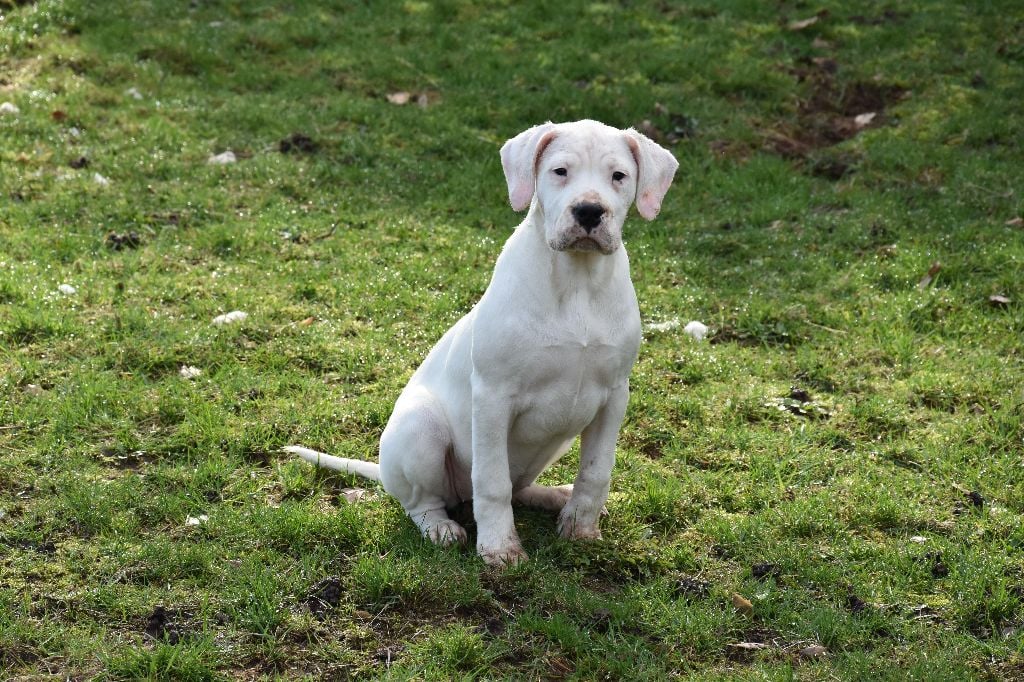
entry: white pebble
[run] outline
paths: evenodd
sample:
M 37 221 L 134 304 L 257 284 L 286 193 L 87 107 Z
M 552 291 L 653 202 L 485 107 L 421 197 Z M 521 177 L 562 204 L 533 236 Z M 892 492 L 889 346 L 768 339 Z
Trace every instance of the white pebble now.
M 66 295 L 74 295 L 77 291 L 75 287 L 71 285 L 65 283 L 58 286 L 58 290 L 62 293 Z
M 201 376 L 202 370 L 194 366 L 184 365 L 179 370 L 180 376 L 186 379 L 192 379 Z
M 20 109 L 14 104 L 10 102 L 6 101 L 0 104 L 0 114 L 5 115 L 17 116 L 20 112 Z
M 225 314 L 219 315 L 212 320 L 212 324 L 217 325 L 221 325 L 244 321 L 249 315 L 245 312 L 236 310 Z
M 208 163 L 215 165 L 225 165 L 234 163 L 238 160 L 233 151 L 228 150 L 219 154 L 213 155 L 208 158 Z
M 136 100 L 141 100 L 145 98 L 140 91 L 134 86 L 125 91 L 126 95 L 131 97 Z
M 702 323 L 697 321 L 690 321 L 684 328 L 684 333 L 688 335 L 696 341 L 702 341 L 706 336 L 708 331 L 708 327 Z
M 110 186 L 110 180 L 104 176 L 99 173 L 94 173 L 93 178 L 94 182 L 99 185 L 105 187 Z
M 68 128 L 68 133 L 75 138 L 79 138 L 83 132 L 79 128 L 75 127 Z
M 209 517 L 205 514 L 200 514 L 198 517 L 188 516 L 185 521 L 185 526 L 197 526 L 201 525 L 207 521 Z

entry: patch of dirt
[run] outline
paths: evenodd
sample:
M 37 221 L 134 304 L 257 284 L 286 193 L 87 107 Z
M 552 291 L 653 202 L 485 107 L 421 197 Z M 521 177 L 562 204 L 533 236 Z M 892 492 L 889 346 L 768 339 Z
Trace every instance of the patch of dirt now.
M 329 577 L 323 579 L 314 585 L 304 600 L 313 615 L 322 621 L 328 612 L 336 608 L 340 603 L 342 591 L 341 581 L 335 577 Z
M 122 233 L 112 232 L 107 235 L 105 242 L 107 247 L 119 252 L 124 249 L 134 249 L 139 247 L 142 242 L 140 235 L 134 231 Z
M 803 85 L 807 94 L 797 102 L 795 122 L 781 121 L 764 131 L 765 147 L 784 158 L 800 162 L 810 174 L 835 180 L 845 177 L 856 165 L 856 158 L 849 153 L 831 154 L 822 152 L 856 135 L 862 130 L 880 125 L 886 121 L 885 111 L 907 95 L 906 88 L 877 80 L 846 81 L 840 77 L 840 67 L 834 59 L 827 57 L 805 57 L 789 70 L 798 83 Z
M 182 640 L 186 634 L 180 624 L 175 621 L 180 619 L 181 613 L 174 611 L 169 611 L 162 605 L 158 605 L 147 618 L 144 633 L 153 640 L 164 641 L 172 645 L 176 644 Z
M 709 582 L 698 579 L 688 576 L 683 576 L 676 580 L 671 587 L 672 595 L 677 598 L 700 599 L 706 598 L 710 595 L 711 585 Z
M 279 149 L 280 153 L 298 153 L 313 154 L 319 150 L 319 144 L 307 135 L 299 132 L 295 132 L 279 141 Z

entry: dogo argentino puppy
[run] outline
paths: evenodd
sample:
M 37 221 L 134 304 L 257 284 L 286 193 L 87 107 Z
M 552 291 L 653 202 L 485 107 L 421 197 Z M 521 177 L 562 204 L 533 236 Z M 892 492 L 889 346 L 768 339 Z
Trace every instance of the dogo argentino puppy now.
M 443 336 L 404 388 L 380 440 L 380 464 L 331 456 L 297 446 L 285 448 L 315 464 L 381 481 L 386 491 L 397 498 L 424 535 L 436 543 L 466 542 L 466 532 L 445 510 L 471 498 L 478 529 L 477 550 L 487 564 L 512 564 L 526 558 L 514 524 L 512 502 L 559 511 L 557 529 L 563 538 L 600 539 L 599 518 L 608 495 L 618 433 L 627 406 L 629 377 L 642 338 L 639 310 L 622 241 L 622 225 L 632 202 L 644 219 L 654 220 L 679 164 L 672 154 L 635 130 L 619 130 L 591 120 L 568 123 L 537 125 L 506 142 L 500 152 L 512 209 L 530 211 L 505 244 L 488 287 L 478 304 Z M 573 485 L 550 487 L 533 484 L 540 473 L 567 451 L 577 435 L 581 435 L 580 467 Z

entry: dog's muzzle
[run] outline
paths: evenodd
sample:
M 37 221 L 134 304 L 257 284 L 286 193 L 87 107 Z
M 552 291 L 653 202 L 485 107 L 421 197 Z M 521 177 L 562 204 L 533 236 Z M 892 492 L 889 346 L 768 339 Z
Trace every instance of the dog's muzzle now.
M 599 226 L 606 211 L 606 208 L 596 203 L 582 202 L 572 207 L 571 211 L 574 218 L 579 225 L 585 230 L 588 235 Z

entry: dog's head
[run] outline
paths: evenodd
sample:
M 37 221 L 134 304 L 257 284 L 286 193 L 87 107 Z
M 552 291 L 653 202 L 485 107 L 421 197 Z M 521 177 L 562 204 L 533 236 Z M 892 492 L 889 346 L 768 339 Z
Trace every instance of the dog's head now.
M 518 211 L 537 203 L 547 242 L 553 250 L 599 251 L 605 254 L 613 253 L 621 244 L 622 225 L 631 203 L 635 203 L 641 216 L 650 221 L 656 217 L 679 164 L 671 153 L 634 129 L 621 130 L 593 121 L 586 120 L 559 124 L 545 123 L 529 129 L 506 142 L 500 151 L 512 208 Z

